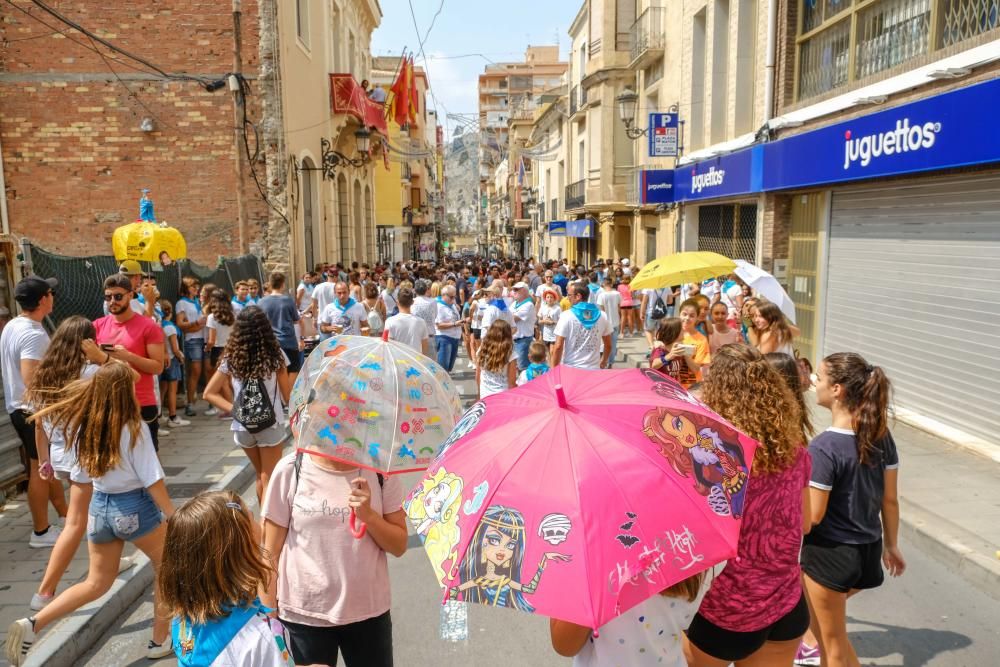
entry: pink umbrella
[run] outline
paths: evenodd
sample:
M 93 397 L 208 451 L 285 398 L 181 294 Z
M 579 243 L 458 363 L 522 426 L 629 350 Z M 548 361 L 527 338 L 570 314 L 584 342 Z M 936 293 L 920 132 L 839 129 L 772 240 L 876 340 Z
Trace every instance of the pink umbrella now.
M 464 415 L 404 505 L 448 598 L 519 609 L 596 628 L 665 588 L 736 555 L 750 465 L 757 445 L 665 376 L 651 370 L 589 371 L 560 366 L 530 383 L 476 403 Z

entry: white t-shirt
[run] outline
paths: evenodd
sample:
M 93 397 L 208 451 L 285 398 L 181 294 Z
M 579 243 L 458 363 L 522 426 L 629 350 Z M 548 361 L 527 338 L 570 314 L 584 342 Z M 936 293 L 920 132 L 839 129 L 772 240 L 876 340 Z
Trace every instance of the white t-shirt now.
M 737 300 L 742 294 L 742 287 L 734 281 L 722 293 L 720 300 L 726 305 L 729 310 L 729 315 L 730 319 L 738 318 L 739 312 L 737 305 Z
M 170 336 L 179 336 L 180 334 L 178 327 L 174 324 L 170 322 L 165 322 L 162 326 L 164 337 L 164 344 L 166 352 L 166 358 L 168 362 L 174 359 L 173 347 L 170 341 Z M 180 339 L 178 339 L 178 349 L 182 350 L 183 347 Z
M 410 347 L 418 353 L 423 354 L 423 341 L 431 337 L 426 324 L 423 319 L 413 314 L 401 312 L 386 319 L 385 329 L 389 332 L 389 340 L 401 343 Z
M 686 667 L 687 663 L 683 653 L 683 633 L 690 624 L 699 606 L 699 600 L 689 602 L 683 598 L 656 595 L 608 622 L 599 629 L 598 636 L 587 641 L 580 652 L 574 658 L 572 667 L 644 667 L 648 665 L 667 667 Z
M 214 347 L 221 348 L 225 347 L 233 327 L 233 325 L 223 325 L 216 320 L 214 314 L 210 314 L 207 319 L 206 328 L 216 330 L 216 337 Z
M 274 373 L 264 380 L 264 385 L 272 404 L 276 419 L 276 424 L 282 424 L 284 420 L 284 412 L 281 401 L 278 397 L 278 391 L 277 374 Z M 233 392 L 233 402 L 238 397 L 243 385 L 242 379 L 232 374 L 229 368 L 228 360 L 223 359 L 217 371 L 228 376 Z M 233 419 L 231 422 L 231 431 L 236 432 L 245 432 L 246 428 Z M 289 362 L 287 355 L 282 350 L 282 354 L 286 367 Z
M 606 290 L 602 288 L 598 295 L 596 304 L 608 318 L 610 324 L 613 329 L 617 329 L 620 324 L 620 317 L 621 295 L 617 290 Z
M 561 299 L 561 292 L 558 286 L 553 283 L 544 283 L 544 282 L 535 289 L 535 296 L 539 301 L 543 301 L 545 291 L 554 291 Z
M 334 299 L 322 312 L 319 318 L 319 324 L 334 325 L 343 327 L 341 334 L 350 335 L 362 335 L 361 331 L 362 323 L 367 327 L 367 312 L 363 304 L 356 302 L 345 310 L 341 310 L 339 302 Z
M 315 284 L 305 284 L 304 282 L 300 282 L 297 288 L 296 295 L 299 290 L 302 290 L 302 295 L 299 300 L 298 307 L 300 313 L 308 311 L 313 301 L 313 293 L 316 288 Z
M 496 306 L 489 302 L 481 320 L 480 328 L 485 332 L 489 329 L 493 322 L 501 319 L 506 321 L 513 329 L 514 325 L 513 315 L 509 303 L 506 309 L 502 311 Z
M 481 329 L 483 317 L 489 305 L 486 299 L 481 298 L 473 301 L 470 307 L 471 314 L 472 312 L 471 328 L 475 330 Z
M 22 400 L 26 389 L 21 373 L 20 364 L 22 360 L 42 361 L 49 344 L 49 336 L 41 324 L 24 316 L 18 316 L 9 321 L 3 328 L 0 338 L 0 370 L 2 370 L 4 393 L 8 414 L 26 407 Z
M 312 293 L 312 298 L 316 303 L 317 309 L 317 313 L 323 313 L 327 306 L 334 301 L 336 297 L 335 290 L 336 283 L 327 281 L 316 286 Z
M 444 323 L 453 323 L 460 319 L 460 314 L 457 306 L 453 304 L 451 305 L 439 302 L 437 305 L 435 320 L 435 334 L 455 338 L 461 338 L 462 334 L 462 327 L 455 327 L 441 328 L 437 325 Z
M 435 331 L 435 327 L 438 308 L 438 303 L 433 299 L 422 296 L 416 296 L 413 304 L 411 308 L 411 314 L 422 318 L 428 326 L 428 330 Z
M 647 297 L 645 313 L 645 318 L 649 319 L 658 297 L 662 300 L 665 306 L 668 306 L 668 298 L 672 292 L 670 288 L 654 289 L 646 289 L 642 291 Z
M 202 310 L 200 304 L 187 298 L 180 298 L 175 305 L 175 319 L 180 319 L 176 317 L 181 313 L 185 314 L 189 323 L 195 323 L 201 315 Z M 184 334 L 185 339 L 204 339 L 206 334 L 204 327 L 194 331 L 189 331 Z
M 508 366 L 505 366 L 501 372 L 492 372 L 480 366 L 480 378 L 479 389 L 481 398 L 500 393 L 509 389 L 507 370 L 509 363 L 517 361 L 517 354 L 515 349 L 512 349 L 508 362 Z
M 155 450 L 148 427 L 144 422 L 141 426 L 138 440 L 133 448 L 131 436 L 127 427 L 123 428 L 120 438 L 121 461 L 117 467 L 107 472 L 104 476 L 93 479 L 93 490 L 109 494 L 123 493 L 137 489 L 150 487 L 158 481 L 164 479 L 164 474 Z
M 537 318 L 534 302 L 530 298 L 526 298 L 523 302 L 513 304 L 513 314 L 516 314 L 519 319 L 515 319 L 513 337 L 516 338 L 533 337 Z
M 557 300 L 553 305 L 550 306 L 543 303 L 540 307 L 538 313 L 538 319 L 542 320 L 549 319 L 558 322 L 562 313 L 562 309 Z M 556 324 L 547 324 L 542 326 L 542 340 L 546 342 L 554 342 L 556 337 L 555 330 Z
M 380 298 L 383 302 L 385 306 L 387 315 L 391 315 L 397 311 L 398 305 L 397 301 L 393 294 L 387 289 L 380 291 Z
M 589 330 L 584 327 L 573 312 L 569 311 L 561 316 L 555 328 L 555 336 L 561 336 L 564 340 L 563 353 L 561 363 L 572 367 L 584 369 L 599 369 L 600 363 L 603 337 L 611 335 L 612 329 L 607 317 L 604 313 L 600 314 L 597 322 Z
M 45 418 L 41 424 L 49 442 L 49 459 L 53 469 L 60 472 L 69 474 L 72 481 L 83 484 L 90 483 L 91 479 L 85 472 L 76 465 L 75 449 L 68 451 L 65 448 L 66 441 L 64 429 L 55 429 L 50 419 Z M 91 378 L 101 366 L 97 364 L 87 363 L 80 372 L 80 379 Z

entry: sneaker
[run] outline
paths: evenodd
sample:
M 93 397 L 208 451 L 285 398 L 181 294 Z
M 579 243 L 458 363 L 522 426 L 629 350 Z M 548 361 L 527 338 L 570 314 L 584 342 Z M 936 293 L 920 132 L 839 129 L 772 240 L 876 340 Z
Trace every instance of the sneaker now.
M 158 420 L 159 425 L 161 426 L 165 426 L 169 423 L 169 419 L 166 414 L 161 414 Z
M 147 649 L 146 658 L 153 660 L 164 658 L 173 655 L 172 643 L 169 637 L 162 644 L 158 644 L 151 640 L 150 639 L 147 645 Z
M 29 548 L 50 548 L 54 546 L 62 530 L 56 525 L 52 524 L 43 535 L 36 535 L 33 531 L 29 539 Z
M 202 414 L 204 414 L 204 416 L 215 416 L 220 413 L 219 412 L 219 411 L 216 407 L 212 406 Z
M 805 666 L 803 667 L 819 666 L 821 663 L 820 651 L 818 646 L 809 647 L 805 642 L 801 642 L 796 654 L 794 661 L 794 665 Z
M 8 660 L 13 666 L 18 667 L 23 664 L 35 640 L 35 634 L 31 620 L 27 618 L 15 620 L 8 628 L 5 649 L 5 653 Z
M 54 599 L 54 594 L 41 594 L 37 593 L 32 596 L 29 606 L 30 609 L 34 611 L 40 611 Z
M 120 574 L 132 568 L 135 564 L 133 558 L 129 556 L 124 556 L 120 558 L 117 572 Z
M 191 404 L 185 406 L 184 411 L 184 415 L 187 417 L 192 417 L 196 416 L 196 412 Z
M 470 369 L 474 369 L 475 367 L 475 366 L 474 362 L 470 361 L 469 360 L 467 367 Z
M 234 419 L 233 418 L 230 412 L 220 412 L 218 416 L 218 419 L 224 421 L 231 421 Z
M 167 423 L 171 428 L 177 427 L 188 426 L 191 422 L 187 420 L 183 419 L 176 415 L 168 418 Z
M 161 426 L 158 430 L 158 435 L 161 436 L 167 436 L 171 434 L 170 430 L 162 427 Z

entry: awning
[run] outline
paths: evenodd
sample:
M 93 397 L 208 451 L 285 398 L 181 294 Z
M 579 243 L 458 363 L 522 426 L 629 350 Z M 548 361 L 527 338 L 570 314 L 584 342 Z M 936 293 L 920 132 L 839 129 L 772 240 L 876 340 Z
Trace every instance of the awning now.
M 594 220 L 589 218 L 587 219 L 565 221 L 553 221 L 549 223 L 549 235 L 555 237 L 593 238 L 594 234 Z

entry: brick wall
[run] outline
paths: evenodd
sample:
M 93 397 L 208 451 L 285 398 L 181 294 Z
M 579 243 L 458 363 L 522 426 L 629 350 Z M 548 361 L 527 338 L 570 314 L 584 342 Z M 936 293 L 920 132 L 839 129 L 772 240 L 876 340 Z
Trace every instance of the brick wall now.
M 762 233 L 761 264 L 762 268 L 772 272 L 774 259 L 789 258 L 789 241 L 791 218 L 791 196 L 768 194 L 763 196 L 764 206 L 762 217 Z
M 180 229 L 187 239 L 190 258 L 212 264 L 218 254 L 237 254 L 238 244 L 231 95 L 226 88 L 210 94 L 194 81 L 163 80 L 146 67 L 97 45 L 108 61 L 87 48 L 92 42 L 25 1 L 17 5 L 66 34 L 61 35 L 6 3 L 0 3 L 0 40 L 9 40 L 0 62 L 0 122 L 11 232 L 52 251 L 69 255 L 110 254 L 112 230 L 137 218 L 139 188 L 151 188 L 158 218 Z M 232 31 L 230 3 L 204 0 L 174 0 L 169 5 L 153 0 L 118 0 L 96 6 L 94 2 L 50 0 L 49 5 L 117 46 L 145 58 L 170 73 L 183 72 L 209 79 L 219 79 L 232 68 Z M 253 76 L 257 70 L 258 21 L 256 0 L 243 2 L 243 70 Z M 267 210 L 251 178 L 245 187 L 251 243 L 267 219 Z M 144 132 L 138 128 L 143 117 L 154 117 L 156 131 Z M 258 100 L 251 98 L 251 121 L 257 118 Z M 257 165 L 258 176 L 263 179 L 263 163 Z

